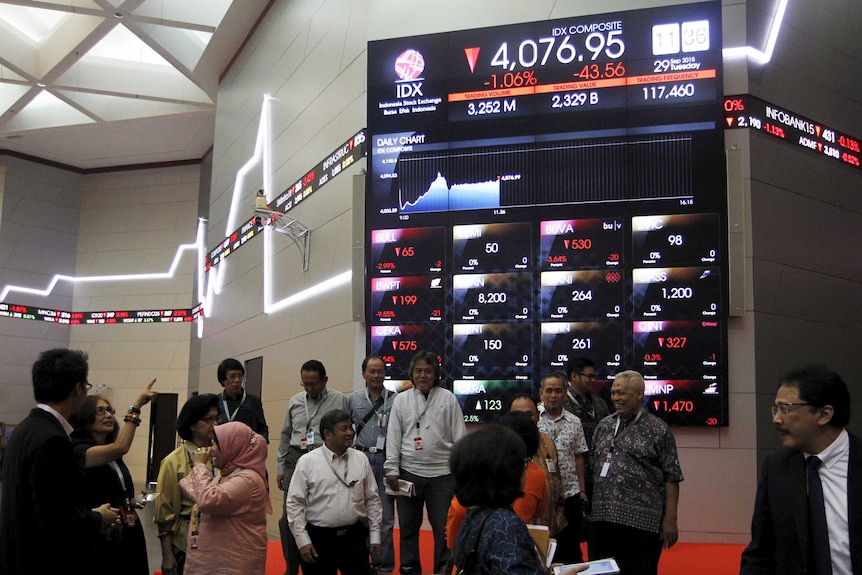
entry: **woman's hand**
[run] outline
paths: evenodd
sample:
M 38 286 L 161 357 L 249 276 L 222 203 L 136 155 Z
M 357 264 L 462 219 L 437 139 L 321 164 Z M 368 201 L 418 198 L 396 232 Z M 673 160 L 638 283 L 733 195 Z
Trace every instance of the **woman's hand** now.
M 148 403 L 155 400 L 159 392 L 151 390 L 153 386 L 157 380 L 155 377 L 149 384 L 146 389 L 136 399 L 133 404 L 133 406 L 139 409 Z
M 211 457 L 212 447 L 200 447 L 196 449 L 193 455 L 193 460 L 196 465 L 198 463 L 205 464 L 210 461 Z

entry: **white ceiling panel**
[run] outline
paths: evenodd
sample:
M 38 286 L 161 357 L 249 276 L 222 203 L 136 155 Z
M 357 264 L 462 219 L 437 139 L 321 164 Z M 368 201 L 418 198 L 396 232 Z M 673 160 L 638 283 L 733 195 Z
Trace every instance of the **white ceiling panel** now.
M 0 152 L 4 149 L 84 169 L 201 158 L 212 145 L 218 80 L 271 0 L 0 0 Z

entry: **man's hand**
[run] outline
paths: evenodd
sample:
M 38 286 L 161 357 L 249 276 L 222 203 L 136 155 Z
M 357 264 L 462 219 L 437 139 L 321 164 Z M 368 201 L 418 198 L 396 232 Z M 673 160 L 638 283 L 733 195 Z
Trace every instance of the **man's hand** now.
M 399 475 L 387 475 L 386 478 L 386 482 L 390 489 L 397 492 L 399 488 L 398 485 Z
M 299 549 L 300 555 L 303 561 L 307 563 L 314 563 L 318 556 L 313 544 L 308 544 Z
M 678 541 L 678 530 L 676 518 L 666 516 L 663 520 L 660 535 L 662 542 L 662 546 L 665 548 L 670 548 Z
M 379 557 L 381 552 L 381 544 L 377 543 L 378 544 L 371 544 L 369 545 L 370 549 L 370 553 L 372 557 Z
M 116 508 L 112 508 L 108 503 L 104 503 L 99 507 L 91 510 L 100 514 L 101 518 L 101 523 L 100 532 L 105 533 L 113 524 L 119 524 L 120 520 L 119 515 L 119 510 Z
M 285 490 L 284 483 L 285 476 L 283 474 L 279 474 L 278 476 L 277 474 L 277 484 L 278 488 L 281 492 Z

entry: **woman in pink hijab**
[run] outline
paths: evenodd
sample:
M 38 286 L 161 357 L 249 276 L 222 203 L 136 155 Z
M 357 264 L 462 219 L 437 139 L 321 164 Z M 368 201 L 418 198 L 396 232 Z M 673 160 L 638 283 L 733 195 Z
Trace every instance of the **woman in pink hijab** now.
M 272 511 L 266 478 L 267 443 L 262 436 L 254 432 L 244 423 L 231 422 L 215 426 L 215 441 L 212 447 L 198 448 L 193 455 L 194 465 L 189 475 L 180 480 L 181 489 L 196 502 L 188 530 L 187 556 L 184 573 L 190 575 L 216 573 L 228 575 L 263 575 L 265 571 L 267 543 L 266 515 Z M 220 470 L 213 478 L 205 465 L 211 456 L 214 467 Z

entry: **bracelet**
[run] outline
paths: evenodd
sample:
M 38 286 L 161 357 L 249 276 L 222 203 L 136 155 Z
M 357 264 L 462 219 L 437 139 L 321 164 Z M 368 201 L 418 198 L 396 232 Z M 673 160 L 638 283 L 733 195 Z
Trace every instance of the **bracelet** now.
M 141 422 L 141 418 L 136 414 L 128 413 L 124 418 L 124 422 L 131 423 L 132 423 L 137 426 L 140 426 Z
M 165 530 L 167 531 L 161 531 L 157 534 L 159 539 L 163 539 L 165 537 L 174 535 L 172 534 L 174 533 L 170 530 Z
M 141 414 L 141 409 L 133 405 L 129 407 L 128 413 L 131 414 L 133 413 L 139 415 Z

